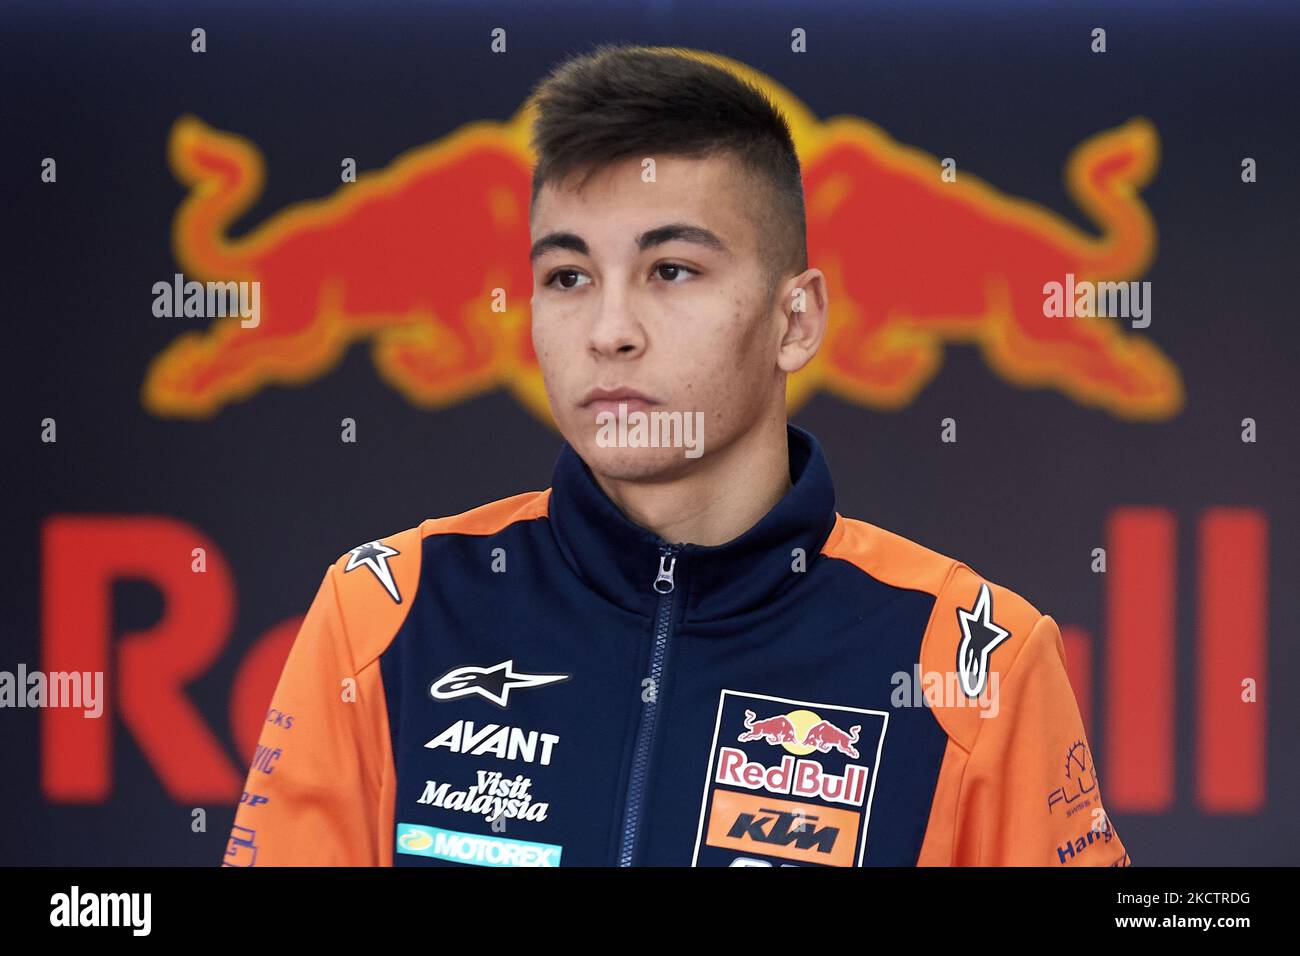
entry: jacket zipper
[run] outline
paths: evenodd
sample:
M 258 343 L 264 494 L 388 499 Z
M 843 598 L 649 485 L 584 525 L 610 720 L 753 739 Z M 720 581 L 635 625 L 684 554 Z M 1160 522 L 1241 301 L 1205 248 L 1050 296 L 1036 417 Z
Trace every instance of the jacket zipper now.
M 677 547 L 665 544 L 660 547 L 658 574 L 652 586 L 659 595 L 656 617 L 654 644 L 651 657 L 650 674 L 654 694 L 642 710 L 629 784 L 619 861 L 619 867 L 630 867 L 633 860 L 649 757 L 657 711 L 658 699 L 662 689 L 662 676 L 667 644 L 670 635 L 675 586 L 674 571 L 678 551 Z

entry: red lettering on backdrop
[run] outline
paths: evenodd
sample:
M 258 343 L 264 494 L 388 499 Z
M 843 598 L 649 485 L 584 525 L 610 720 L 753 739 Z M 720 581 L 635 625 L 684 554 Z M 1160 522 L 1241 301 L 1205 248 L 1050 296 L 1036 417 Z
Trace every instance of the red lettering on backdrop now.
M 1198 808 L 1207 813 L 1257 813 L 1263 808 L 1267 730 L 1265 700 L 1268 562 L 1267 557 L 1267 522 L 1256 509 L 1222 508 L 1208 509 L 1200 519 L 1198 549 L 1197 631 L 1196 790 Z M 1242 701 L 1243 679 L 1255 680 L 1256 702 Z
M 43 668 L 47 671 L 102 671 L 105 675 L 104 715 L 88 720 L 79 709 L 47 708 L 42 712 L 42 790 L 51 802 L 103 803 L 112 792 L 112 733 L 117 713 L 174 801 L 192 803 L 233 801 L 240 791 L 242 776 L 185 693 L 186 684 L 201 676 L 218 656 L 230 634 L 234 590 L 229 570 L 218 548 L 205 535 L 183 522 L 160 516 L 54 516 L 42 528 L 42 590 Z M 164 606 L 162 618 L 153 627 L 112 639 L 112 582 L 124 579 L 144 579 L 162 591 Z M 206 550 L 206 572 L 190 570 L 195 546 Z
M 1107 804 L 1117 811 L 1164 812 L 1173 803 L 1173 753 L 1174 735 L 1176 526 L 1167 508 L 1135 507 L 1114 509 L 1107 520 L 1106 681 L 1105 752 L 1102 779 Z

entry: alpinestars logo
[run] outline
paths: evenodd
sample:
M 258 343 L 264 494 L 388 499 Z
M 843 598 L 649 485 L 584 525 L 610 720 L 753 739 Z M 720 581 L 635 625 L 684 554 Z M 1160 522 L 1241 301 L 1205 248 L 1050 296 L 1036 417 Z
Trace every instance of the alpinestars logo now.
M 477 694 L 503 708 L 508 707 L 509 695 L 512 688 L 528 688 L 548 685 L 569 679 L 569 674 L 528 674 L 514 671 L 513 658 L 490 667 L 464 666 L 456 668 L 434 681 L 430 688 L 430 696 L 437 700 L 452 700 Z
M 992 605 L 991 594 L 987 583 L 982 583 L 975 605 L 969 610 L 957 608 L 957 614 L 963 635 L 957 651 L 957 670 L 963 691 L 968 697 L 975 698 L 982 694 L 987 681 L 989 657 L 994 649 L 1010 637 L 1010 632 L 991 621 Z
M 378 541 L 373 541 L 352 549 L 343 573 L 349 572 L 363 566 L 369 568 L 383 586 L 395 603 L 401 604 L 401 598 L 388 563 L 389 558 L 399 555 L 398 551 Z

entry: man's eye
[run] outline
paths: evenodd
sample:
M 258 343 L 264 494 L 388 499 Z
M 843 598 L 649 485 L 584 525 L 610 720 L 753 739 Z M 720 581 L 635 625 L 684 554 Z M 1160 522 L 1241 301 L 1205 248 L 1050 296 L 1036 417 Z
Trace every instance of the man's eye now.
M 655 272 L 671 284 L 681 284 L 676 281 L 681 274 L 698 275 L 698 271 L 682 265 L 673 263 L 663 263 L 655 267 Z M 670 271 L 671 275 L 664 276 L 664 270 Z
M 555 280 L 559 277 L 566 277 L 566 279 L 561 279 L 560 287 L 567 289 L 571 289 L 577 287 L 579 278 L 588 278 L 577 270 L 569 269 L 559 269 L 552 273 L 548 278 L 545 285 L 550 286 L 555 285 Z M 573 281 L 566 281 L 567 277 L 573 277 Z

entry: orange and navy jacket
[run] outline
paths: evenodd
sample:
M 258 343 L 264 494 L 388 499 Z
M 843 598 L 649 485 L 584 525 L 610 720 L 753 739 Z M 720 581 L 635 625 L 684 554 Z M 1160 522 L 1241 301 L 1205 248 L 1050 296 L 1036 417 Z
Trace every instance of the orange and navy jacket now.
M 957 562 L 880 528 L 836 514 L 830 472 L 813 436 L 789 427 L 792 488 L 756 526 L 722 546 L 671 545 L 626 519 L 567 444 L 558 458 L 551 489 L 512 497 L 363 544 L 340 557 L 325 574 L 280 678 L 246 782 L 224 861 L 231 865 L 1127 866 L 1128 855 L 1105 811 L 1056 624 L 1022 598 Z

